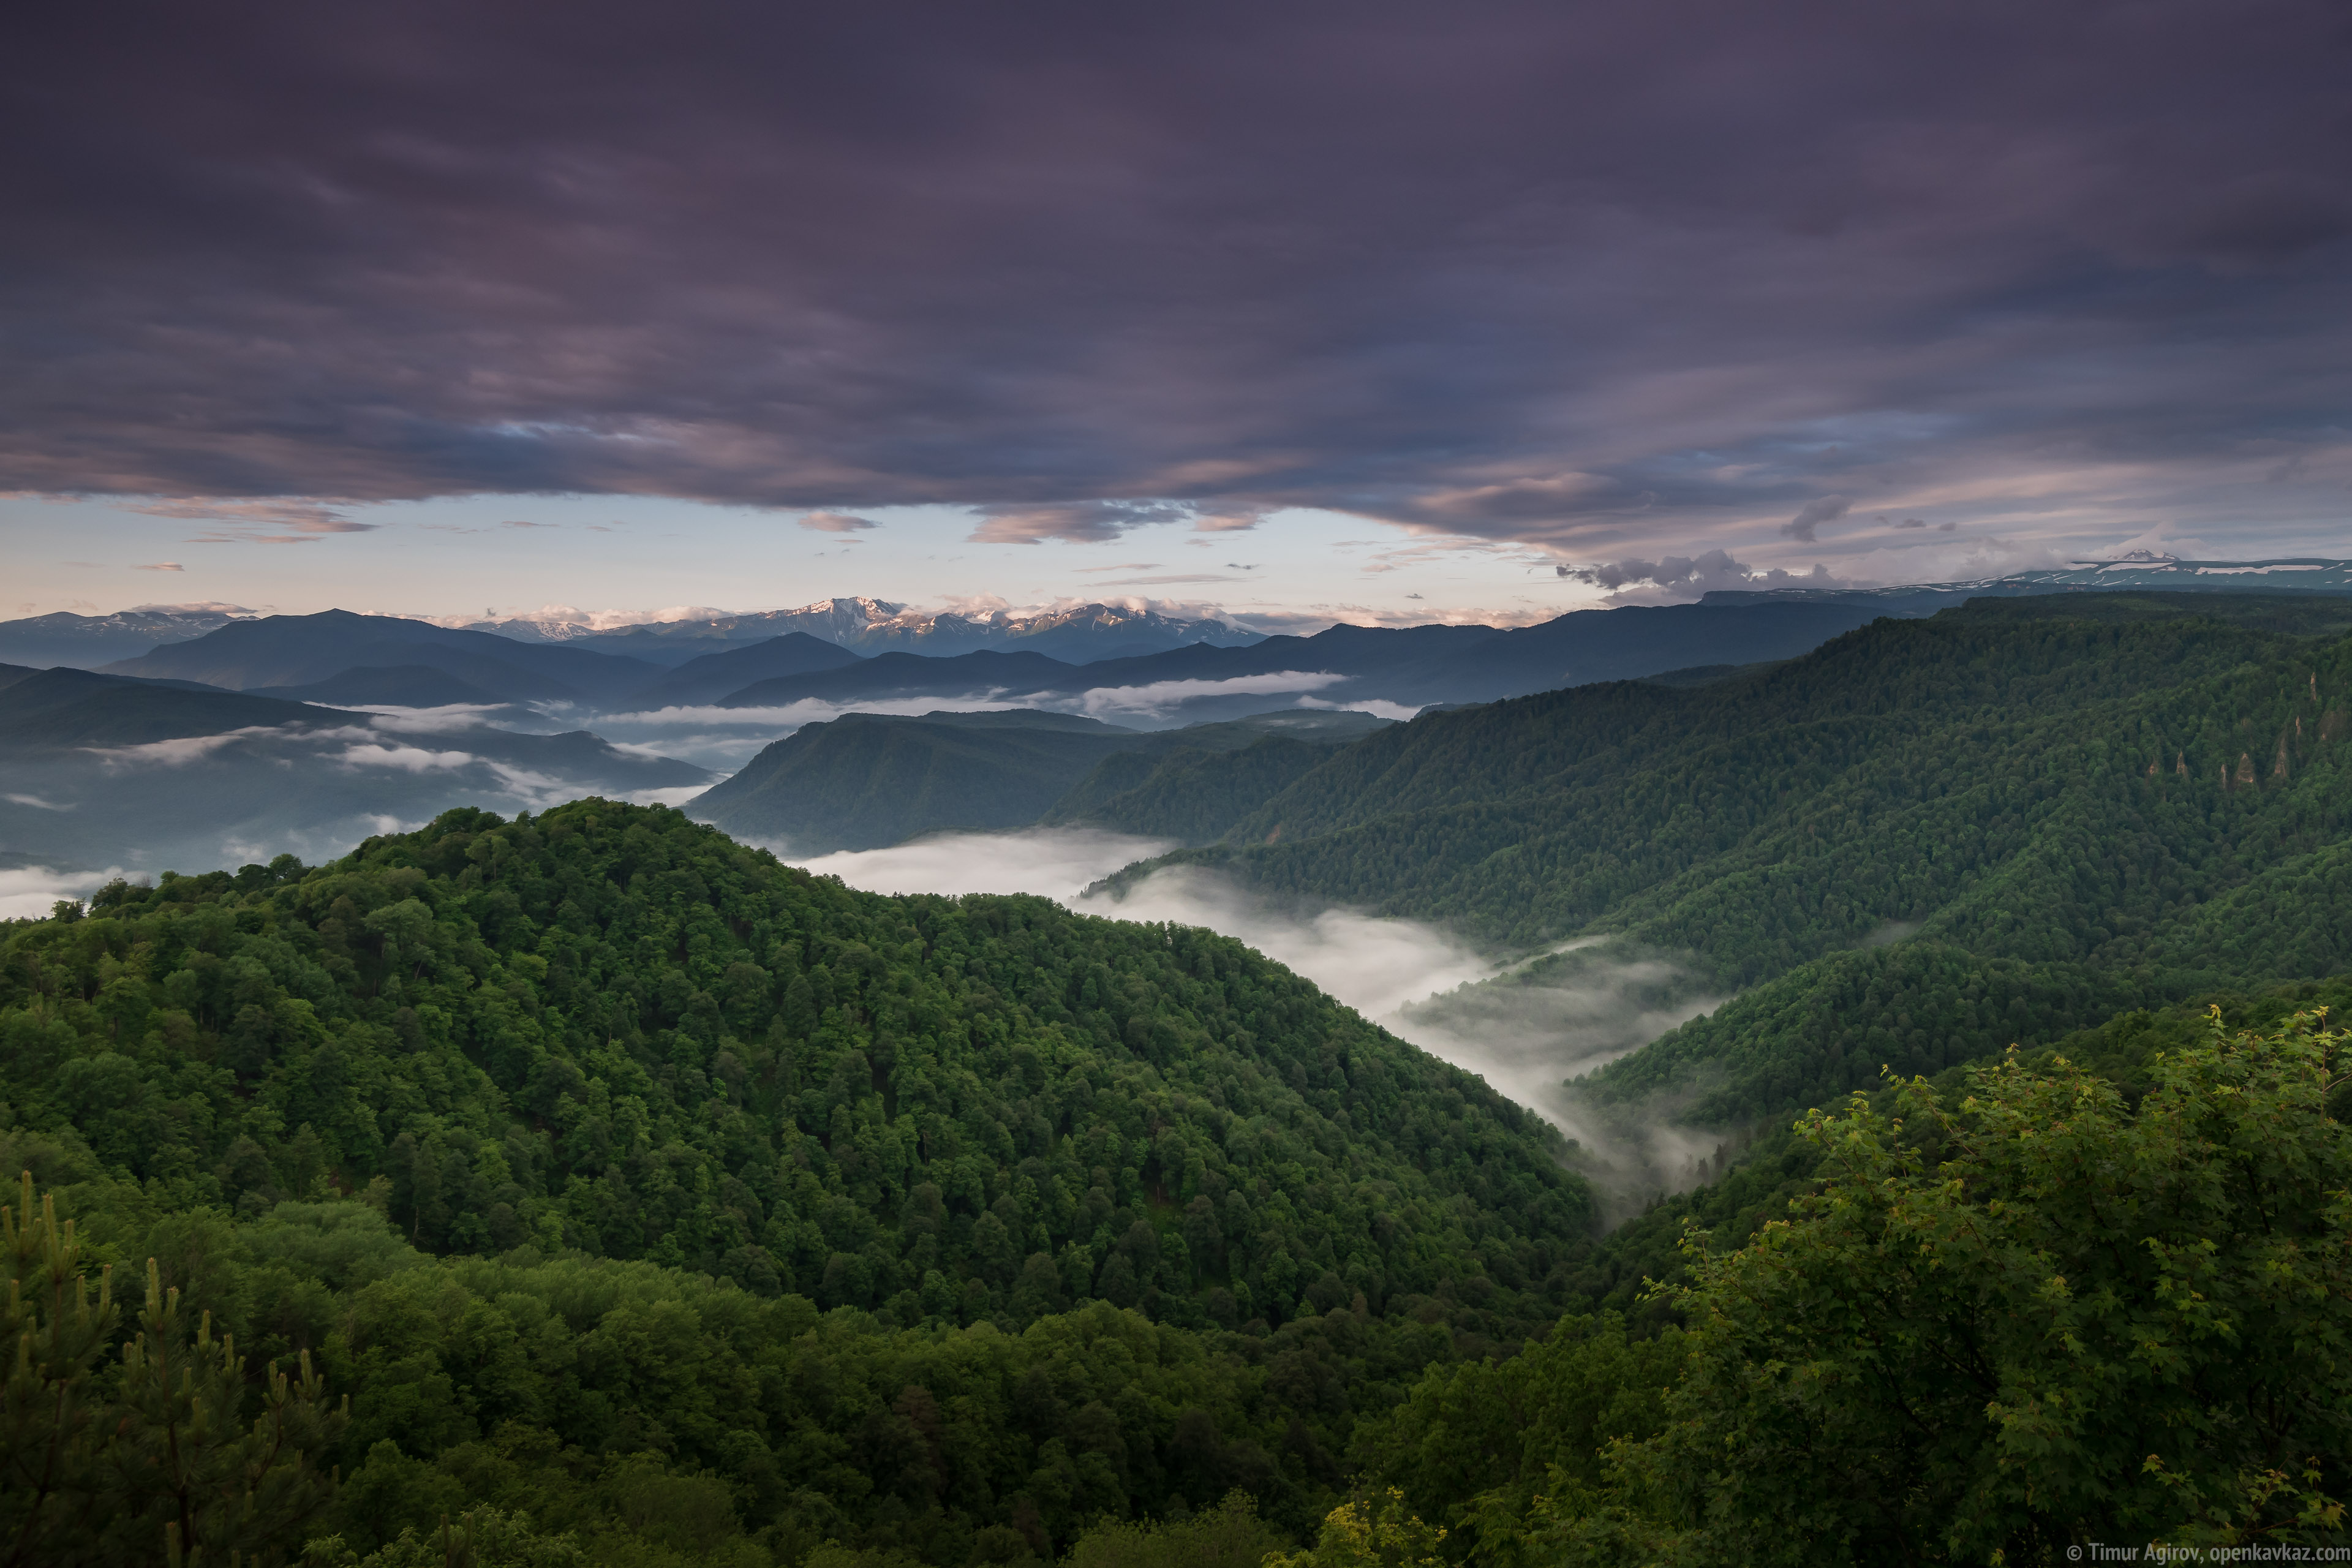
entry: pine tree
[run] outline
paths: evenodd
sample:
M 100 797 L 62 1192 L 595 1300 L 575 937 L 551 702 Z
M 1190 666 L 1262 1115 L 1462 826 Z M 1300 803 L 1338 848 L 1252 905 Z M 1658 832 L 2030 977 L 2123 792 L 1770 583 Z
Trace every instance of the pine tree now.
M 326 1405 L 324 1385 L 305 1352 L 293 1375 L 269 1365 L 260 1383 L 261 1415 L 246 1426 L 247 1371 L 231 1338 L 214 1336 L 209 1310 L 190 1330 L 178 1289 L 164 1289 L 152 1258 L 138 1335 L 121 1348 L 120 1377 L 107 1380 L 98 1373 L 121 1324 L 107 1268 L 91 1294 L 72 1223 L 58 1221 L 53 1194 L 39 1198 L 26 1172 L 16 1205 L 0 1205 L 0 1266 L 7 1271 L 4 1325 L 17 1351 L 0 1404 L 0 1562 L 44 1567 L 170 1562 L 176 1568 L 206 1568 L 233 1562 L 268 1568 L 293 1560 L 305 1528 L 327 1504 L 332 1489 L 312 1460 L 340 1436 L 349 1411 Z
M 0 1327 L 16 1351 L 0 1402 L 0 1525 L 7 1564 L 58 1563 L 81 1560 L 74 1546 L 94 1536 L 100 1504 L 96 1450 L 105 1427 L 92 1373 L 112 1340 L 121 1314 L 111 1297 L 110 1270 L 102 1270 L 94 1299 L 83 1276 L 73 1221 L 58 1222 L 52 1194 L 35 1205 L 32 1176 L 25 1173 L 16 1205 L 0 1205 L 0 1268 L 5 1268 L 5 1306 L 0 1306 Z

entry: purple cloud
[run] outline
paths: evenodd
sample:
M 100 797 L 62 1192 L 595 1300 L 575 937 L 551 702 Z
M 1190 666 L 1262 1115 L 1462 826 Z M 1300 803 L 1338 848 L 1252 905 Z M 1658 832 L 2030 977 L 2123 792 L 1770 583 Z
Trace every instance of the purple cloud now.
M 2257 531 L 2337 517 L 2352 463 L 2352 174 L 2340 154 L 2352 40 L 2336 0 L 2195 0 L 2155 9 L 1937 0 L 1896 11 L 1679 0 L 1606 13 L 1514 0 L 1479 6 L 1204 4 L 1140 12 L 1047 3 L 1011 14 L 917 0 L 910 11 L 575 5 L 557 33 L 536 12 L 433 1 L 333 17 L 282 0 L 202 13 L 136 0 L 128 11 L 49 6 L 25 20 L 0 70 L 9 264 L 1 276 L 0 488 L 280 503 L 561 492 L 675 496 L 831 517 L 923 501 L 975 508 L 983 542 L 1106 541 L 1150 518 L 1237 529 L 1286 506 L 1329 507 L 1435 532 L 1538 543 L 1585 558 L 1656 552 L 1662 540 L 1808 541 L 1814 497 L 2032 526 L 2043 515 Z M 231 537 L 301 542 L 337 529 L 231 518 Z

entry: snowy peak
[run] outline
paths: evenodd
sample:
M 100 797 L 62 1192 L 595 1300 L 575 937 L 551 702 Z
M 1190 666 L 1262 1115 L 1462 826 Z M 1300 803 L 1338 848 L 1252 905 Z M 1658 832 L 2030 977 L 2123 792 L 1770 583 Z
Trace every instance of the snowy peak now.
M 664 661 L 798 632 L 865 654 L 896 651 L 950 656 L 985 649 L 1027 649 L 1076 663 L 1149 654 L 1202 642 L 1222 647 L 1243 646 L 1260 640 L 1259 635 L 1219 620 L 1179 618 L 1144 608 L 1093 603 L 1027 610 L 1004 606 L 940 611 L 913 610 L 904 604 L 864 596 L 829 598 L 792 609 L 740 614 L 711 609 L 661 613 L 659 617 L 615 626 L 612 618 L 558 607 L 537 616 L 465 623 L 465 629 L 491 632 L 525 642 L 574 642 L 601 651 L 630 653 Z
M 82 615 L 62 612 L 0 623 L 0 662 L 41 668 L 58 666 L 88 668 L 146 654 L 159 646 L 194 639 L 234 621 L 251 618 L 252 612 L 236 605 L 205 604 L 169 605 L 150 605 L 106 615 Z

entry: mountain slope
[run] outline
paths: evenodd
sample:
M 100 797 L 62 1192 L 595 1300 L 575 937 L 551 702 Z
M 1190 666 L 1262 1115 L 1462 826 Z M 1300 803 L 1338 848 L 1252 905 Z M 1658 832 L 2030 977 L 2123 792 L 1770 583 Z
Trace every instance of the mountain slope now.
M 1336 1503 L 1351 1431 L 1433 1361 L 1501 1352 L 1556 1317 L 1568 1268 L 1588 1251 L 1586 1195 L 1542 1125 L 1469 1077 L 1398 1042 L 1238 943 L 1194 931 L 1087 920 L 1037 899 L 884 899 L 782 867 L 670 813 L 587 800 L 514 822 L 462 811 L 313 870 L 290 862 L 102 890 L 85 916 L 0 926 L 0 1068 L 10 1086 L 0 1155 L 37 1172 L 103 1263 L 157 1257 L 163 1279 L 257 1361 L 308 1354 L 351 1424 L 316 1464 L 342 1469 L 336 1528 L 359 1551 L 486 1503 L 592 1537 L 604 1561 L 671 1563 L 632 1533 L 694 1521 L 709 1562 L 792 1561 L 827 1539 L 953 1565 L 1055 1553 L 1100 1518 L 1208 1509 L 1236 1486 L 1297 1535 Z
M 740 837 L 784 840 L 797 855 L 881 847 L 931 830 L 1010 828 L 1030 825 L 1108 754 L 1138 743 L 1136 733 L 1074 716 L 1027 712 L 941 713 L 914 719 L 855 712 L 826 723 L 810 724 L 766 748 L 738 773 L 689 803 L 691 814 Z
M 326 725 L 364 717 L 292 701 L 186 683 L 115 677 L 61 667 L 27 675 L 0 689 L 0 739 L 20 761 L 35 753 L 86 748 L 140 745 L 253 728 Z
M 1211 843 L 1328 756 L 1333 750 L 1388 726 L 1391 721 L 1356 712 L 1286 711 L 1157 733 L 1152 743 L 1108 756 L 1040 818 L 1041 826 L 1087 824 L 1131 834 L 1195 845 Z
M 1210 838 L 1278 787 L 1263 772 L 1274 755 L 1314 757 L 1390 721 L 1352 712 L 1280 712 L 1172 731 L 1138 732 L 1076 715 L 1017 710 L 908 717 L 858 713 L 804 727 L 765 748 L 739 772 L 689 804 L 691 814 L 741 837 L 788 842 L 796 855 L 877 847 L 938 830 L 995 830 L 1087 820 L 1111 826 L 1121 813 L 1139 818 L 1171 786 L 1186 795 L 1182 830 L 1167 835 L 1189 842 Z M 1213 759 L 1271 739 L 1278 745 L 1226 779 Z M 1162 757 L 1192 758 L 1186 782 L 1152 781 Z M 1115 799 L 1150 784 L 1135 804 Z
M 465 810 L 309 873 L 290 864 L 106 889 L 82 921 L 28 922 L 0 937 L 0 1029 L 18 1116 L 29 1126 L 74 1129 L 101 1158 L 186 1200 L 265 1205 L 324 1172 L 346 1187 L 388 1174 L 393 1217 L 431 1248 L 500 1252 L 532 1236 L 614 1258 L 660 1257 L 915 1320 L 973 1298 L 1011 1313 L 1022 1291 L 1102 1296 L 1176 1321 L 1323 1311 L 1332 1292 L 1397 1303 L 1473 1272 L 1499 1312 L 1543 1312 L 1547 1278 L 1580 1242 L 1589 1209 L 1545 1128 L 1471 1078 L 1389 1037 L 1240 944 L 1202 932 L 1087 920 L 1037 899 L 882 899 L 782 867 L 671 812 L 590 799 L 514 823 Z M 92 991 L 137 950 L 140 977 Z
M 1420 719 L 1339 752 L 1236 828 L 1224 846 L 1176 858 L 1217 864 L 1262 889 L 1458 922 L 1498 943 L 1533 946 L 1587 932 L 1680 952 L 1746 994 L 1597 1074 L 1591 1093 L 1630 1102 L 1679 1095 L 1696 1115 L 1720 1122 L 1780 1112 L 1868 1082 L 1883 1063 L 1919 1072 L 2091 1022 L 2114 1008 L 2220 983 L 2294 978 L 2352 968 L 2352 931 L 2333 915 L 2352 895 L 2352 808 L 2346 804 L 2352 641 L 2288 637 L 2162 605 L 2138 620 L 2111 601 L 2080 619 L 2068 601 L 2044 598 L 1876 624 L 1791 663 L 1690 690 L 1633 683 L 1570 690 Z
M 1043 826 L 1085 823 L 1138 836 L 1173 839 L 1184 845 L 1209 844 L 1326 759 L 1328 749 L 1286 737 L 1267 736 L 1236 751 L 1213 751 L 1185 747 L 1164 754 L 1120 753 L 1101 764 L 1040 819 Z

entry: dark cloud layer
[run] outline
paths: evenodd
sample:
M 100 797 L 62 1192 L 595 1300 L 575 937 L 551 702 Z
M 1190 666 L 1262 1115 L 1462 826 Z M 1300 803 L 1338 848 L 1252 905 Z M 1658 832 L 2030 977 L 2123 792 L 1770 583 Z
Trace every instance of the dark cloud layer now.
M 1874 507 L 2011 507 L 2021 493 L 2171 517 L 2342 510 L 2352 351 L 2352 11 L 2336 0 L 2176 0 L 2169 4 L 1402 5 L 650 5 L 53 6 L 18 22 L 5 64 L 0 487 L 182 497 L 391 499 L 481 491 L 655 493 L 821 512 L 834 529 L 892 502 L 971 504 L 982 538 L 1095 540 L 1170 516 L 1234 528 L 1281 504 L 1325 504 L 1438 530 L 1614 555 L 1735 517 L 1808 541 Z M 352 524 L 327 509 L 277 531 L 289 541 Z

